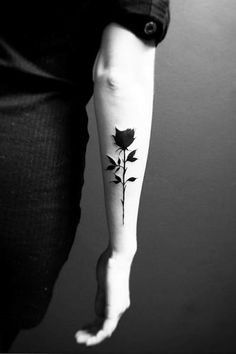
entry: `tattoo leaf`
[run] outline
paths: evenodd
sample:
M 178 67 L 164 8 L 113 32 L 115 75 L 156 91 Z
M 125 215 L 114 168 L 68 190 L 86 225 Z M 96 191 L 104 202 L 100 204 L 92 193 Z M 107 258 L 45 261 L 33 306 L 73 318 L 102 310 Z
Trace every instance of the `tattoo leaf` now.
M 130 177 L 126 182 L 130 181 L 133 182 L 138 178 L 132 177 Z
M 105 169 L 108 170 L 112 170 L 117 166 L 114 165 L 110 165 Z
M 111 181 L 116 184 L 121 183 L 118 181 Z
M 120 165 L 121 161 L 120 157 L 118 160 L 118 165 Z
M 114 165 L 116 165 L 116 161 L 115 163 L 114 158 L 113 160 L 110 156 L 106 155 L 111 163 Z
M 132 150 L 134 151 L 130 152 L 127 158 L 127 161 L 133 162 L 137 160 L 137 158 L 134 158 L 134 157 L 136 150 Z
M 121 182 L 121 178 L 117 175 L 115 175 L 116 180 L 119 182 Z

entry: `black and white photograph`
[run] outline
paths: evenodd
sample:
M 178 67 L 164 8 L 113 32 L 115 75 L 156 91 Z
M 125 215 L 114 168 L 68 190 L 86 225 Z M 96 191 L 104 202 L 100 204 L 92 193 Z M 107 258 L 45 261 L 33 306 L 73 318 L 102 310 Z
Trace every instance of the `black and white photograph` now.
M 79 0 L 54 3 L 49 1 L 5 1 L 1 4 L 0 19 L 0 339 L 0 353 L 48 353 L 63 354 L 94 353 L 125 354 L 236 353 L 236 40 L 236 0 Z

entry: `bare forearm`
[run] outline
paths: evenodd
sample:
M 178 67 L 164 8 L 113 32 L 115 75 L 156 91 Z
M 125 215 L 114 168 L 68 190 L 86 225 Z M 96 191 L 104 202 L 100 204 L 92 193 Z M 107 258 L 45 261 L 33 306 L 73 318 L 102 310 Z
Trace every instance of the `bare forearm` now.
M 99 139 L 101 163 L 103 174 L 105 201 L 111 251 L 116 254 L 131 256 L 135 253 L 137 246 L 137 222 L 140 199 L 148 153 L 151 129 L 153 98 L 154 50 L 148 49 L 145 59 L 145 66 L 149 65 L 149 69 L 140 71 L 134 67 L 137 63 L 133 62 L 134 68 L 130 66 L 129 61 L 124 64 L 120 62 L 115 63 L 111 61 L 107 63 L 100 62 L 100 66 L 95 75 L 94 100 Z M 133 58 L 129 58 L 131 64 Z M 139 41 L 135 37 L 134 41 Z M 142 50 L 140 46 L 137 50 Z

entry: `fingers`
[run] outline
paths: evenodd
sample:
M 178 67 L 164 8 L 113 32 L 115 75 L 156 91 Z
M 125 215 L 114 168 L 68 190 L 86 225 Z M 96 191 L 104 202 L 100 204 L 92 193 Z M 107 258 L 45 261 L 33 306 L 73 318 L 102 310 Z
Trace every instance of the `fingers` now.
M 118 324 L 119 320 L 119 316 L 115 318 L 106 318 L 102 323 L 100 328 L 97 328 L 97 332 L 96 333 L 92 333 L 89 329 L 83 329 L 76 332 L 75 337 L 77 342 L 81 344 L 86 344 L 84 345 L 90 346 L 98 344 L 105 340 L 105 339 L 110 337 L 116 328 Z

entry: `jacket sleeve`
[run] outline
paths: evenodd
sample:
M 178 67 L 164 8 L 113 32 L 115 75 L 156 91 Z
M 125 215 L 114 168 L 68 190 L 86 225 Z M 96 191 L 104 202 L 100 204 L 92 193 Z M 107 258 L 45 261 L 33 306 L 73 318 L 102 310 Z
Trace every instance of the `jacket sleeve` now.
M 167 32 L 170 20 L 169 0 L 107 0 L 107 7 L 109 15 L 109 19 L 112 21 L 117 22 L 130 30 L 138 36 L 146 40 L 153 40 L 156 46 L 163 40 Z

